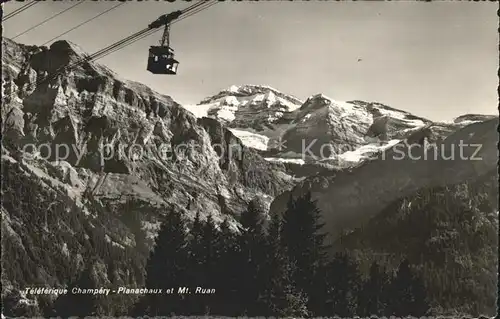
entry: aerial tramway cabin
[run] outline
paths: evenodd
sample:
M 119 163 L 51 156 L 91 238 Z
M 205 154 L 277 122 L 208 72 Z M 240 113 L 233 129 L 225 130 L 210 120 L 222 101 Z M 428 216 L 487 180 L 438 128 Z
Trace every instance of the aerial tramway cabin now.
M 147 66 L 147 70 L 154 74 L 167 74 L 176 75 L 179 62 L 174 58 L 174 51 L 172 48 L 165 46 L 151 46 L 149 50 L 149 54 Z

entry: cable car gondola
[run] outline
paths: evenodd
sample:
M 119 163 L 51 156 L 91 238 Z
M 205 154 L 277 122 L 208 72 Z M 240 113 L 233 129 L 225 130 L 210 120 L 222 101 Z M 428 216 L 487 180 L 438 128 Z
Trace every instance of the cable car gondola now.
M 181 15 L 183 11 L 174 11 L 174 12 L 161 16 L 149 25 L 150 29 L 158 28 L 163 25 L 165 26 L 161 42 L 159 46 L 150 46 L 147 66 L 147 70 L 154 74 L 159 74 L 176 75 L 179 62 L 174 58 L 174 50 L 170 46 L 169 36 L 170 28 L 170 23 Z
M 154 74 L 167 74 L 176 75 L 177 69 L 179 62 L 174 58 L 174 54 L 173 49 L 169 47 L 159 46 L 151 46 L 149 50 L 149 55 L 148 59 L 147 70 Z

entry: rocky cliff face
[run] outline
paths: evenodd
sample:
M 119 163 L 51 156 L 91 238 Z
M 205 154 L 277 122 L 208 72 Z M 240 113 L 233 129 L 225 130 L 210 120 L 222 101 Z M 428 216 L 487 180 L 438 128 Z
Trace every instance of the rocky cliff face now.
M 68 247 L 61 238 L 51 244 L 68 252 L 61 257 L 69 260 L 81 258 L 87 237 L 92 237 L 90 230 L 74 229 L 74 222 L 67 221 L 65 215 L 72 214 L 78 215 L 81 223 L 98 227 L 111 245 L 133 250 L 143 236 L 148 247 L 166 209 L 172 206 L 184 211 L 189 218 L 199 211 L 203 217 L 211 213 L 217 222 L 227 217 L 236 226 L 239 214 L 254 197 L 258 197 L 268 205 L 272 198 L 293 185 L 293 179 L 287 175 L 282 164 L 269 162 L 247 147 L 218 121 L 206 118 L 197 118 L 169 97 L 158 93 L 141 84 L 122 79 L 101 65 L 81 61 L 84 55 L 74 44 L 60 40 L 48 48 L 22 45 L 2 38 L 2 86 L 5 99 L 2 105 L 2 153 L 3 175 L 11 177 L 3 183 L 2 228 L 8 231 L 6 236 L 19 243 L 14 248 L 28 253 L 25 257 L 40 265 L 42 273 L 33 281 L 62 284 L 69 279 L 59 275 L 29 252 L 40 249 L 26 226 L 41 227 L 32 221 L 40 217 L 28 215 L 46 212 L 50 215 L 59 215 L 65 225 L 49 226 L 54 233 L 66 228 L 67 234 L 80 232 L 81 243 Z M 15 275 L 10 272 L 8 288 L 21 287 Z M 23 188 L 26 194 L 18 194 L 20 175 L 25 183 Z M 132 228 L 127 221 L 131 218 L 139 220 Z M 85 265 L 81 264 L 74 265 L 76 271 Z M 145 249 L 138 258 L 146 257 Z M 38 239 L 47 244 L 49 239 Z
M 8 98 L 2 106 L 5 140 L 8 146 L 7 151 L 26 150 L 36 165 L 69 167 L 87 173 L 79 185 L 88 186 L 100 175 L 124 180 L 136 178 L 145 182 L 148 188 L 143 191 L 155 193 L 167 179 L 172 183 L 188 183 L 193 190 L 218 189 L 234 209 L 242 203 L 239 194 L 247 193 L 251 197 L 256 194 L 273 195 L 290 186 L 290 181 L 280 173 L 280 165 L 268 163 L 243 146 L 240 141 L 218 123 L 207 119 L 198 119 L 169 97 L 155 92 L 140 84 L 121 79 L 102 66 L 88 63 L 83 63 L 56 77 L 52 76 L 56 69 L 81 58 L 79 51 L 74 45 L 64 41 L 54 43 L 50 49 L 21 46 L 4 38 L 2 45 L 5 52 L 3 73 L 5 92 Z M 248 176 L 248 171 L 256 172 L 261 169 L 270 172 L 272 167 L 280 177 L 269 180 L 260 175 L 258 181 Z M 200 197 L 198 201 L 214 203 L 211 213 L 219 210 L 215 194 L 206 194 L 211 199 Z M 181 196 L 185 205 L 190 197 L 187 193 Z M 158 174 L 167 174 L 170 178 L 161 178 Z M 227 154 L 232 147 L 232 157 Z M 185 176 L 194 177 L 192 181 Z

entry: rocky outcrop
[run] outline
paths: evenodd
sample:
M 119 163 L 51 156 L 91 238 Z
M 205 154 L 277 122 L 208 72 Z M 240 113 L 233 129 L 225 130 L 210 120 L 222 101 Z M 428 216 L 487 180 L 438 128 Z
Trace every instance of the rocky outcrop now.
M 389 121 L 389 117 L 387 116 L 382 116 L 375 119 L 374 119 L 372 124 L 369 128 L 366 134 L 366 136 L 386 140 L 387 138 L 387 125 Z

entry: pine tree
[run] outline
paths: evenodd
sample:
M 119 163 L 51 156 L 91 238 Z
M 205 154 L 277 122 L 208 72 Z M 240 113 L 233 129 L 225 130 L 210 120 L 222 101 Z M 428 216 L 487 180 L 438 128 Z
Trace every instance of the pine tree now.
M 307 300 L 306 295 L 296 289 L 292 279 L 293 271 L 293 266 L 283 249 L 280 243 L 281 220 L 279 215 L 275 214 L 272 218 L 265 240 L 265 260 L 260 275 L 265 284 L 260 294 L 259 303 L 262 311 L 259 315 L 283 317 L 297 316 L 303 317 L 308 315 L 307 306 Z
M 263 232 L 263 226 L 265 213 L 263 209 L 259 204 L 256 198 L 251 200 L 248 205 L 247 210 L 242 213 L 240 222 L 243 227 L 247 230 L 247 234 L 254 236 L 261 236 Z
M 71 294 L 72 288 L 76 287 L 84 289 L 94 288 L 98 288 L 98 284 L 96 281 L 92 270 L 93 262 L 90 262 L 80 275 L 76 282 L 68 288 L 68 294 L 60 295 L 56 300 L 54 304 L 55 316 L 66 318 L 75 316 L 80 317 L 91 316 L 95 316 L 99 315 L 98 310 L 98 299 L 96 295 L 90 294 Z
M 190 231 L 188 245 L 188 264 L 186 270 L 186 284 L 191 287 L 201 286 L 205 285 L 207 276 L 205 265 L 205 249 L 203 239 L 203 224 L 200 219 L 200 213 L 197 212 L 192 224 Z M 190 309 L 190 314 L 195 315 L 201 315 L 205 313 L 204 305 L 200 304 L 198 296 L 187 296 L 186 308 Z
M 202 234 L 201 241 L 203 249 L 202 260 L 202 265 L 205 269 L 199 269 L 205 273 L 204 282 L 195 284 L 198 286 L 213 287 L 216 285 L 218 278 L 214 277 L 217 275 L 217 268 L 219 265 L 219 257 L 216 250 L 216 242 L 219 235 L 213 219 L 211 215 L 209 215 L 206 220 L 202 228 Z M 211 305 L 213 302 L 213 296 L 205 296 L 201 298 L 197 298 L 198 303 L 197 307 L 202 309 L 203 314 L 207 315 L 210 314 Z
M 351 317 L 356 314 L 358 306 L 359 287 L 361 282 L 361 278 L 358 266 L 354 261 L 350 259 L 348 255 L 344 253 L 338 253 L 330 263 L 327 268 L 326 278 L 328 289 L 324 311 L 328 313 L 342 317 Z
M 197 212 L 192 224 L 189 235 L 188 246 L 189 266 L 190 270 L 189 274 L 191 278 L 190 281 L 194 284 L 198 284 L 203 282 L 203 278 L 199 278 L 203 276 L 203 272 L 198 272 L 203 266 L 204 250 L 204 246 L 202 238 L 203 236 L 203 224 L 200 219 L 200 214 Z
M 162 224 L 156 240 L 156 245 L 154 249 L 151 253 L 146 268 L 146 277 L 145 284 L 147 288 L 154 289 L 161 289 L 165 290 L 174 287 L 182 287 L 185 283 L 185 271 L 188 259 L 186 246 L 187 244 L 186 227 L 185 222 L 180 213 L 172 209 L 167 215 L 164 222 Z M 167 315 L 182 313 L 182 295 L 175 294 L 171 295 L 157 294 L 151 294 L 147 296 L 146 307 L 147 315 L 154 316 L 169 316 Z
M 240 297 L 242 289 L 242 279 L 246 275 L 241 267 L 244 263 L 243 255 L 241 252 L 240 242 L 238 239 L 240 235 L 235 233 L 230 229 L 230 225 L 227 217 L 220 225 L 220 231 L 214 244 L 216 253 L 218 257 L 216 270 L 214 276 L 215 285 L 217 293 L 211 305 L 211 314 L 235 317 L 244 314 L 244 300 Z
M 193 221 L 192 226 L 190 232 L 190 246 L 193 246 L 193 244 L 199 244 L 202 233 L 202 223 L 200 219 L 200 214 L 198 210 Z
M 235 244 L 237 236 L 237 234 L 230 229 L 230 224 L 227 216 L 220 225 L 220 233 L 216 240 L 215 247 L 218 255 L 221 256 L 235 248 Z
M 201 240 L 203 244 L 204 250 L 204 259 L 203 261 L 206 267 L 210 269 L 214 266 L 216 256 L 215 247 L 215 242 L 217 238 L 217 230 L 212 216 L 210 214 L 206 220 L 205 224 L 203 225 L 202 232 L 202 236 Z
M 281 234 L 281 240 L 287 252 L 289 260 L 296 265 L 294 272 L 293 278 L 298 288 L 307 294 L 308 300 L 308 309 L 315 314 L 321 309 L 324 301 L 323 289 L 318 289 L 318 285 L 322 285 L 325 281 L 321 270 L 324 269 L 326 261 L 326 251 L 327 247 L 324 244 L 325 234 L 320 231 L 324 225 L 320 220 L 320 213 L 315 204 L 311 199 L 311 194 L 308 193 L 294 201 L 291 197 L 288 203 L 286 212 L 283 215 L 283 224 Z
M 388 275 L 384 271 L 376 262 L 373 262 L 370 268 L 369 278 L 364 282 L 360 293 L 358 307 L 358 315 L 363 316 L 382 316 L 386 314 L 388 299 L 387 295 L 390 282 Z
M 262 286 L 259 274 L 263 259 L 264 230 L 263 225 L 265 213 L 258 203 L 255 198 L 248 205 L 248 209 L 241 214 L 241 224 L 243 228 L 240 238 L 240 243 L 242 251 L 241 268 L 244 274 L 241 284 L 242 288 L 240 291 L 242 300 L 246 303 L 246 315 L 251 316 L 258 315 L 260 311 L 257 304 L 258 294 Z
M 400 265 L 391 286 L 390 293 L 390 303 L 389 307 L 391 315 L 400 316 L 414 316 L 419 317 L 428 315 L 430 308 L 427 299 L 425 289 L 420 279 L 415 276 L 410 267 L 409 261 L 405 259 Z

